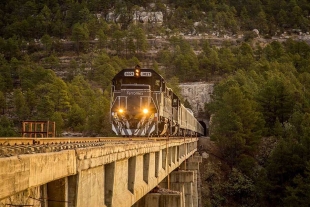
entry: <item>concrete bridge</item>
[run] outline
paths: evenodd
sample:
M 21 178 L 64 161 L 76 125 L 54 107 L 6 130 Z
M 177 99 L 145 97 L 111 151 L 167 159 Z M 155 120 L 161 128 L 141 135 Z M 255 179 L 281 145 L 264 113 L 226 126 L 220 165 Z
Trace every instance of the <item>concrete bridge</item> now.
M 0 207 L 5 206 L 63 207 L 180 207 L 198 207 L 197 172 L 201 158 L 194 155 L 197 149 L 198 138 L 185 138 L 183 139 L 176 139 L 153 141 L 132 141 L 112 142 L 99 146 L 62 150 L 57 152 L 26 154 L 0 158 Z

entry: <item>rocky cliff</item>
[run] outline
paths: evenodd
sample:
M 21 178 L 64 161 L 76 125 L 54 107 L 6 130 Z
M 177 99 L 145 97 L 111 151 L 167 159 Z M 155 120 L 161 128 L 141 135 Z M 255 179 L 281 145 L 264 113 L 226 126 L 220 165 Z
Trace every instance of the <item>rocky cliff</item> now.
M 210 102 L 214 84 L 213 83 L 199 82 L 194 82 L 192 83 L 184 83 L 180 84 L 181 92 L 184 98 L 184 100 L 186 99 L 190 104 L 195 115 L 196 117 L 200 110 L 204 111 L 204 104 Z

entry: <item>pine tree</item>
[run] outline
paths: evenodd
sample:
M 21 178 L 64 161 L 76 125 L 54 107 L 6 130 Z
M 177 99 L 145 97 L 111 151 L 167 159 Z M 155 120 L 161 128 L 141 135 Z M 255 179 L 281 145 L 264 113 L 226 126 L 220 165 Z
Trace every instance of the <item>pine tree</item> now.
M 237 165 L 237 161 L 243 153 L 253 157 L 261 134 L 262 122 L 260 113 L 256 112 L 256 107 L 254 102 L 245 97 L 238 86 L 231 86 L 233 87 L 226 88 L 223 93 L 216 98 L 216 108 L 214 112 L 211 129 L 212 133 L 211 137 L 216 140 L 220 147 L 224 158 L 231 165 Z

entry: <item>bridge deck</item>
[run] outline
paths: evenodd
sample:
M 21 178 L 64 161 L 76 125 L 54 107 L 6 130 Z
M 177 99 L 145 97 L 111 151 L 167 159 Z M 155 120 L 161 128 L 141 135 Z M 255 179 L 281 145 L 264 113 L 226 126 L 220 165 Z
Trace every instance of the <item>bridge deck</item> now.
M 13 138 L 0 138 L 0 157 L 8 157 L 16 155 L 27 154 L 54 152 L 65 150 L 80 148 L 102 146 L 106 145 L 107 143 L 120 144 L 124 142 L 126 143 L 139 142 L 149 142 L 168 141 L 184 140 L 189 138 L 172 137 L 166 138 L 168 137 L 138 137 L 134 138 L 112 137 L 82 137 L 78 138 L 74 137 L 56 138 L 27 138 L 15 137 Z M 194 137 L 189 139 L 195 139 Z
M 182 163 L 197 151 L 198 138 L 105 138 L 100 138 L 10 138 L 0 139 L 0 178 L 0 203 L 22 198 L 24 204 L 32 204 L 27 195 L 32 192 L 31 198 L 40 198 L 57 196 L 58 200 L 68 200 L 76 206 L 97 206 L 110 207 L 115 206 L 130 207 L 155 187 L 174 170 L 180 167 Z M 69 205 L 61 205 L 57 202 L 57 206 L 72 207 Z

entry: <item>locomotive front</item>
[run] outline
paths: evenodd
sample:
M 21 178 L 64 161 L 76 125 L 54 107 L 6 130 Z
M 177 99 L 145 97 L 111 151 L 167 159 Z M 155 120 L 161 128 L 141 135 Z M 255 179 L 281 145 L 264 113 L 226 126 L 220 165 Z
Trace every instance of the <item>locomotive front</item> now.
M 152 95 L 156 89 L 160 90 L 159 82 L 151 69 L 141 69 L 137 65 L 135 69 L 124 69 L 116 75 L 112 81 L 111 117 L 112 129 L 117 135 L 128 136 L 149 136 L 156 130 L 157 114 L 157 108 Z M 158 82 L 156 87 L 156 81 Z

